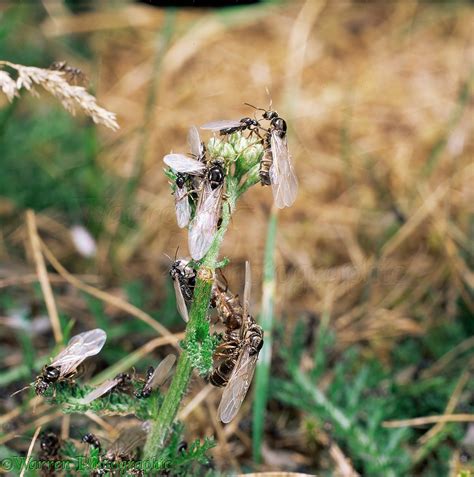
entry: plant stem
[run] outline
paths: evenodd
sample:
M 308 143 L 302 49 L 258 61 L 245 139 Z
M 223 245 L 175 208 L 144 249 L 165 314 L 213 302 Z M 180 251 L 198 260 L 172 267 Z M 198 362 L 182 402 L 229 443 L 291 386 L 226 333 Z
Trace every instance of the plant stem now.
M 236 179 L 232 177 L 227 177 L 227 198 L 222 209 L 222 222 L 213 242 L 198 271 L 189 321 L 186 328 L 185 348 L 180 355 L 172 382 L 156 418 L 153 422 L 144 449 L 144 459 L 155 459 L 163 447 L 176 417 L 182 399 L 186 391 L 193 370 L 191 361 L 186 349 L 186 344 L 203 342 L 209 335 L 209 323 L 207 316 L 211 294 L 213 279 L 220 247 L 229 224 L 238 196 L 238 185 Z M 211 271 L 210 278 L 205 278 L 205 273 Z
M 277 209 L 273 207 L 268 226 L 264 259 L 262 308 L 260 316 L 260 323 L 263 329 L 265 343 L 256 369 L 253 414 L 253 456 L 256 463 L 260 463 L 261 459 L 261 449 L 264 426 L 266 404 L 268 397 L 268 387 L 271 361 L 272 339 L 274 308 L 275 284 L 275 258 L 274 258 L 276 242 L 277 222 Z
M 238 190 L 238 194 L 239 196 L 246 192 L 248 189 L 259 182 L 260 182 L 259 173 L 260 162 L 261 156 L 260 157 L 257 164 L 248 171 L 247 179 L 246 180 Z

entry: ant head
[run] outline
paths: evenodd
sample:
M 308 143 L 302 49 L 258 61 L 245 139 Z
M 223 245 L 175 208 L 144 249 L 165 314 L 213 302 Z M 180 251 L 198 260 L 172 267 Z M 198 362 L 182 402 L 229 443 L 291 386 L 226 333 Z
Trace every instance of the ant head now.
M 249 118 L 249 121 L 248 126 L 258 127 L 260 126 L 259 122 L 256 118 L 252 119 Z
M 120 373 L 116 375 L 115 379 L 117 379 L 123 381 L 131 381 L 131 375 L 128 373 Z
M 268 120 L 272 120 L 279 117 L 277 112 L 272 110 L 271 107 L 271 101 L 270 104 L 269 109 L 259 108 L 248 103 L 243 103 L 253 108 L 257 111 L 263 111 L 262 118 Z M 256 125 L 258 126 L 259 124 L 255 117 Z
M 48 450 L 51 448 L 58 446 L 59 442 L 59 439 L 57 435 L 53 432 L 47 432 L 45 431 L 40 434 L 40 446 L 42 450 Z
M 251 126 L 255 127 L 259 126 L 258 120 L 256 118 L 254 114 L 254 119 L 247 117 L 241 119 L 241 123 L 245 124 L 246 126 L 250 128 Z
M 150 379 L 154 372 L 154 368 L 155 367 L 151 366 L 147 369 L 147 380 Z
M 184 174 L 180 173 L 178 173 L 176 177 L 176 186 L 181 189 L 185 184 L 187 179 L 187 178 Z
M 273 121 L 273 120 L 278 118 L 278 113 L 275 111 L 271 110 L 267 110 L 262 114 L 263 118 L 269 120 Z
M 186 270 L 191 268 L 192 267 L 188 267 L 189 261 L 190 260 L 184 259 L 175 259 L 170 268 L 170 269 L 169 273 L 173 280 L 175 279 L 179 279 L 179 277 L 186 277 Z
M 40 377 L 36 380 L 35 385 L 35 391 L 37 395 L 43 395 L 49 387 L 49 383 L 45 381 L 42 377 Z
M 175 264 L 173 264 L 170 269 L 170 275 L 173 280 L 177 278 L 181 273 L 179 269 L 179 266 Z

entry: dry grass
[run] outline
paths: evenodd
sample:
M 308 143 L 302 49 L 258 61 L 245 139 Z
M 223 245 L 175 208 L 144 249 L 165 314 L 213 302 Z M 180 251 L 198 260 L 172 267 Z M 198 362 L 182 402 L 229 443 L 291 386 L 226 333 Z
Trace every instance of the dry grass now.
M 269 10 L 265 16 L 245 17 L 230 28 L 208 29 L 213 16 L 179 11 L 176 28 L 189 31 L 175 39 L 164 58 L 150 129 L 151 142 L 144 159 L 144 175 L 138 191 L 140 225 L 119 247 L 119 257 L 126 257 L 131 270 L 157 278 L 152 269 L 165 251 L 173 253 L 177 239 L 184 250 L 185 238 L 174 224 L 173 208 L 161 169 L 162 154 L 184 147 L 186 126 L 221 117 L 239 117 L 250 112 L 241 105 L 245 100 L 264 107 L 269 103 L 264 87 L 270 88 L 274 106 L 291 124 L 290 142 L 302 187 L 295 206 L 281 214 L 278 253 L 278 309 L 294 316 L 305 310 L 320 311 L 329 306 L 343 345 L 363 338 L 385 346 L 402 335 L 423 333 L 424 325 L 416 316 L 438 317 L 440 303 L 422 300 L 428 291 L 449 282 L 462 291 L 472 285 L 473 276 L 460 256 L 469 251 L 468 220 L 474 198 L 469 185 L 473 177 L 472 104 L 460 105 L 460 92 L 472 79 L 472 44 L 468 43 L 471 11 L 451 13 L 433 6 L 416 7 L 412 2 L 358 6 L 343 1 L 319 5 L 311 15 L 301 13 L 316 1 Z M 140 124 L 153 48 L 151 33 L 144 32 L 131 53 L 113 41 L 104 45 L 103 55 L 110 65 L 104 83 L 112 82 L 107 102 L 120 114 L 125 142 L 103 153 L 104 164 L 126 177 L 134 157 L 133 132 Z M 268 189 L 254 190 L 246 196 L 227 239 L 223 252 L 237 262 L 251 256 L 257 273 L 261 265 L 265 217 L 272 201 Z M 304 47 L 304 60 L 293 59 Z M 434 149 L 443 140 L 442 149 Z
M 152 77 L 158 50 L 156 32 L 164 23 L 164 14 L 143 6 L 105 14 L 105 24 L 87 21 L 88 14 L 48 19 L 41 28 L 54 39 L 71 31 L 94 32 L 94 51 L 103 67 L 96 88 L 103 104 L 117 113 L 122 128 L 102 150 L 98 159 L 110 172 L 127 179 L 133 176 L 139 148 L 145 144 L 133 215 L 139 225 L 118 242 L 112 237 L 99 237 L 95 272 L 106 285 L 117 278 L 108 259 L 113 249 L 123 277 L 144 279 L 158 300 L 163 297 L 165 254 L 173 255 L 178 244 L 186 251 L 186 236 L 175 225 L 173 203 L 162 169 L 162 156 L 171 150 L 184 150 L 187 126 L 221 118 L 238 118 L 252 113 L 242 105 L 246 101 L 266 108 L 268 87 L 275 108 L 290 123 L 290 145 L 300 182 L 300 194 L 293 207 L 280 213 L 277 255 L 277 312 L 291 323 L 304 313 L 329 311 L 339 351 L 360 342 L 368 353 L 387 363 L 391 349 L 402 337 L 423 335 L 429 326 L 453 318 L 458 292 L 474 312 L 471 296 L 474 278 L 465 258 L 473 255 L 468 226 L 473 212 L 474 146 L 473 101 L 464 92 L 472 90 L 474 71 L 472 28 L 474 16 L 468 5 L 451 8 L 408 1 L 373 4 L 305 1 L 257 8 L 252 15 L 237 14 L 226 23 L 211 12 L 184 10 L 177 12 L 174 35 L 161 61 L 157 78 Z M 266 220 L 272 199 L 268 189 L 255 188 L 244 197 L 222 250 L 236 266 L 251 257 L 255 284 L 260 283 Z M 234 422 L 223 431 L 214 416 L 218 395 L 200 384 L 192 388 L 182 414 L 191 435 L 216 434 L 222 445 L 217 456 L 222 464 L 249 451 L 250 446 Z M 52 264 L 66 281 L 147 321 L 149 316 L 121 299 L 84 283 L 56 264 Z M 66 229 L 59 229 L 53 240 L 45 237 L 47 259 L 70 255 L 72 248 Z M 121 202 L 113 213 L 104 213 L 105 230 L 117 231 L 120 210 L 129 206 Z M 433 416 L 430 422 L 442 424 L 460 415 Z M 154 102 L 145 110 L 150 84 L 156 84 Z M 7 239 L 17 243 L 25 238 L 24 226 Z M 429 421 L 422 419 L 386 425 L 418 425 Z M 260 290 L 253 292 L 253 310 L 257 315 Z M 34 426 L 58 416 L 54 409 Z M 3 81 L 4 92 L 13 98 L 10 82 Z M 243 281 L 229 271 L 228 281 L 239 284 Z M 40 234 L 42 221 L 48 213 L 38 215 Z M 335 459 L 345 460 L 338 447 Z M 143 127 L 149 138 L 143 143 Z M 234 432 L 238 439 L 228 442 Z
M 38 97 L 38 93 L 33 87 L 39 85 L 59 100 L 65 109 L 74 115 L 77 109 L 81 110 L 87 115 L 91 117 L 95 123 L 104 125 L 113 130 L 119 129 L 115 114 L 97 105 L 96 98 L 87 92 L 83 86 L 79 86 L 69 83 L 64 72 L 15 64 L 7 61 L 0 61 L 0 67 L 8 67 L 16 71 L 17 77 L 14 81 L 6 71 L 0 71 L 0 86 L 10 102 L 15 98 L 19 96 L 19 92 L 24 88 Z

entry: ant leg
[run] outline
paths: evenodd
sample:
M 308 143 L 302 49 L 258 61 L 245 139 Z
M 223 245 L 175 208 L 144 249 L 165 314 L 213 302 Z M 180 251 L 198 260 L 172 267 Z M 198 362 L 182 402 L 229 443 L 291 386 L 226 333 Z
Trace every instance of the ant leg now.
M 178 201 L 180 201 L 186 198 L 186 199 L 194 193 L 199 193 L 201 189 L 195 189 L 197 190 L 192 190 L 186 191 L 186 192 L 183 196 L 178 199 Z
M 224 293 L 228 291 L 229 288 L 228 281 L 223 273 L 221 268 L 218 268 L 218 271 L 222 278 L 224 282 L 225 290 L 224 288 Z

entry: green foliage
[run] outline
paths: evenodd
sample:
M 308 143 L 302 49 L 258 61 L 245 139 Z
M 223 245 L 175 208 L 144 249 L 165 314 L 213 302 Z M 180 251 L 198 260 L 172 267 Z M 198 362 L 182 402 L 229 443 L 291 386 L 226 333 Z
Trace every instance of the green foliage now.
M 215 442 L 207 437 L 204 441 L 196 440 L 189 444 L 183 442 L 183 426 L 178 424 L 174 426 L 168 442 L 161 452 L 150 462 L 142 460 L 142 456 L 136 455 L 132 462 L 124 461 L 133 469 L 147 468 L 147 465 L 153 466 L 153 476 L 158 472 L 171 476 L 205 475 L 209 459 L 206 454 L 209 450 L 215 446 Z M 101 442 L 103 448 L 102 450 L 86 445 L 76 446 L 73 441 L 69 440 L 61 443 L 60 454 L 60 459 L 69 461 L 73 470 L 65 474 L 69 476 L 89 476 L 93 469 L 106 468 L 109 464 L 105 456 L 111 443 Z M 119 475 L 136 475 L 131 471 L 127 473 L 122 473 Z
M 122 214 L 118 218 L 121 225 L 113 239 L 120 242 L 127 231 L 122 226 L 135 227 L 134 193 L 142 173 L 142 159 L 146 153 L 147 127 L 133 168 L 133 179 L 126 183 L 104 169 L 98 162 L 99 145 L 95 126 L 88 120 L 72 118 L 50 99 L 23 96 L 0 110 L 0 154 L 2 165 L 0 188 L 2 195 L 9 198 L 18 212 L 30 207 L 39 212 L 48 209 L 48 215 L 59 216 L 61 221 L 71 225 L 77 222 L 86 225 L 94 237 L 104 237 L 110 233 L 102 227 L 108 221 L 104 214 Z M 46 401 L 66 414 L 81 414 L 89 411 L 102 415 L 120 415 L 131 414 L 143 421 L 157 419 L 164 397 L 157 390 L 147 399 L 137 399 L 134 395 L 114 391 L 86 405 L 78 401 L 93 389 L 88 385 L 60 383 L 50 387 L 45 396 Z M 23 64 L 46 67 L 57 59 L 50 56 L 50 41 L 37 41 L 42 35 L 25 35 L 26 30 L 37 26 L 45 14 L 42 6 L 27 8 L 20 5 L 6 9 L 0 28 L 0 57 Z M 177 448 L 182 438 L 182 427 L 172 426 L 165 445 L 161 448 L 161 468 L 173 475 L 206 474 L 206 469 L 197 471 L 198 467 L 207 462 L 206 453 L 214 444 L 210 440 L 191 442 L 186 450 L 178 453 Z M 112 326 L 105 312 L 103 303 L 90 297 L 85 297 L 93 323 L 107 331 L 108 340 L 117 340 L 131 334 L 144 338 L 149 332 L 147 326 L 136 320 L 122 320 Z M 29 333 L 21 331 L 16 336 L 23 352 L 24 362 L 1 374 L 1 385 L 8 385 L 20 379 L 31 379 L 31 368 L 39 371 L 44 362 L 36 353 L 37 345 Z M 189 351 L 195 366 L 203 375 L 211 368 L 213 352 L 219 339 L 209 334 L 209 324 L 201 321 L 193 330 L 196 346 Z M 174 24 L 169 20 L 157 35 L 156 59 L 154 68 L 156 80 L 151 88 L 147 107 L 148 115 L 152 113 L 159 72 L 159 66 L 167 45 L 166 37 L 171 38 Z M 141 281 L 126 284 L 128 300 L 141 308 L 146 307 L 150 297 Z M 121 363 L 132 355 L 135 362 L 143 358 L 118 347 L 106 347 L 101 355 L 106 364 Z M 54 54 L 64 54 L 69 47 L 74 58 L 89 54 L 87 42 L 66 38 Z M 92 457 L 98 452 L 91 448 L 83 455 L 84 449 L 67 440 L 62 447 L 62 455 L 76 462 L 79 456 Z M 167 317 L 177 318 L 173 289 L 169 286 L 168 295 L 174 306 L 159 310 L 159 319 L 166 324 Z M 19 306 L 14 295 L 3 294 L 0 298 L 2 310 Z M 61 324 L 67 341 L 74 322 L 61 315 Z M 55 351 L 44 342 L 39 355 L 53 356 Z M 17 221 L 19 216 L 15 214 L 2 214 L 2 221 Z M 34 286 L 38 302 L 43 303 L 43 297 L 39 286 Z M 76 471 L 72 475 L 90 475 L 90 470 Z M 26 315 L 24 320 L 27 326 L 32 317 Z M 113 365 L 104 372 L 113 370 Z M 145 118 L 144 126 L 150 121 Z
M 83 413 L 90 411 L 99 414 L 105 414 L 110 415 L 115 414 L 120 415 L 133 414 L 138 418 L 142 420 L 150 419 L 154 417 L 156 408 L 160 406 L 163 398 L 158 391 L 154 391 L 150 397 L 141 399 L 136 398 L 132 393 L 124 393 L 117 390 L 114 390 L 86 405 L 78 401 L 83 398 L 95 388 L 87 385 L 70 385 L 67 383 L 52 384 L 45 394 L 45 398 L 52 404 L 60 405 L 63 412 L 67 414 L 72 413 Z M 134 390 L 137 391 L 141 389 L 143 383 L 134 382 Z
M 179 358 L 174 377 L 158 416 L 154 421 L 145 448 L 145 455 L 149 457 L 156 454 L 166 441 L 169 432 L 176 419 L 178 408 L 187 388 L 194 367 L 202 374 L 206 375 L 212 370 L 213 354 L 218 342 L 215 336 L 211 336 L 208 312 L 213 280 L 205 277 L 214 276 L 218 264 L 218 253 L 238 198 L 250 185 L 251 180 L 248 176 L 239 187 L 241 179 L 249 169 L 258 166 L 257 162 L 263 152 L 262 148 L 257 147 L 254 142 L 243 137 L 239 132 L 229 138 L 221 139 L 214 138 L 209 141 L 207 149 L 212 159 L 224 159 L 229 170 L 226 176 L 226 199 L 222 207 L 221 222 L 212 244 L 199 265 L 190 316 L 186 329 L 186 338 L 182 344 L 183 352 Z
M 263 288 L 262 307 L 259 322 L 264 332 L 265 347 L 262 350 L 255 374 L 255 387 L 253 411 L 253 453 L 256 463 L 260 463 L 261 459 L 261 450 L 263 438 L 266 407 L 268 398 L 268 390 L 269 386 L 273 329 L 274 325 L 274 306 L 275 284 L 275 259 L 274 257 L 276 244 L 277 226 L 277 216 L 274 211 L 270 217 L 268 228 L 264 258 L 263 275 Z
M 321 428 L 326 422 L 332 425 L 332 436 L 362 475 L 420 475 L 432 477 L 447 475 L 453 448 L 462 441 L 465 431 L 462 424 L 448 424 L 434 437 L 421 446 L 416 441 L 427 429 L 385 429 L 382 421 L 442 413 L 460 375 L 468 366 L 473 354 L 472 347 L 455 356 L 437 373 L 426 376 L 422 373 L 444 354 L 474 334 L 474 321 L 467 305 L 460 300 L 458 317 L 445 325 L 432 327 L 425 337 L 402 340 L 384 365 L 356 348 L 347 351 L 335 362 L 337 338 L 328 326 L 329 317 L 324 315 L 312 349 L 308 351 L 308 330 L 303 321 L 298 323 L 286 348 L 277 347 L 286 369 L 277 379 L 261 356 L 259 368 L 270 377 L 270 386 L 256 374 L 256 409 L 264 409 L 268 399 L 274 398 L 299 411 Z M 121 224 L 130 228 L 135 226 L 134 193 L 143 172 L 141 162 L 146 155 L 147 137 L 139 148 L 130 186 L 108 173 L 97 163 L 98 145 L 96 129 L 90 122 L 71 117 L 50 100 L 24 96 L 0 110 L 0 155 L 2 163 L 0 191 L 14 203 L 18 212 L 28 207 L 66 217 L 69 223 L 84 222 L 95 237 L 102 237 L 109 232 L 103 229 L 104 214 L 113 213 L 119 187 L 127 189 L 120 202 Z M 3 12 L 0 27 L 0 56 L 18 63 L 45 66 L 56 60 L 50 54 L 51 40 L 30 34 L 45 17 L 43 6 L 14 5 Z M 147 399 L 139 400 L 128 394 L 113 392 L 86 406 L 77 402 L 93 388 L 85 385 L 69 386 L 63 383 L 50 388 L 45 398 L 65 413 L 132 414 L 142 420 L 157 420 L 165 398 L 159 391 Z M 263 152 L 261 145 L 248 142 L 238 133 L 226 138 L 214 138 L 207 145 L 212 157 L 228 159 L 233 177 L 228 177 L 230 188 L 229 217 L 237 197 L 258 181 L 259 160 Z M 205 475 L 206 453 L 215 443 L 209 440 L 192 442 L 184 452 L 179 450 L 184 428 L 176 422 L 176 410 L 169 408 L 167 438 L 157 457 L 161 469 L 171 475 Z M 179 381 L 168 397 L 178 406 L 191 374 L 191 366 L 204 376 L 211 369 L 213 353 L 220 337 L 211 334 L 204 305 L 190 326 L 183 347 L 185 356 Z M 53 352 L 47 354 L 44 343 L 37 356 L 35 345 L 43 340 L 20 329 L 14 336 L 24 358 L 20 364 L 1 371 L 0 385 L 6 386 L 18 380 L 31 381 L 31 370 L 39 370 Z M 419 175 L 427 178 L 434 172 L 445 151 L 450 134 L 458 124 L 467 105 L 473 75 L 460 88 L 457 104 L 447 118 L 446 128 L 436 140 Z M 132 335 L 146 338 L 150 328 L 136 320 L 109 321 L 101 301 L 88 297 L 87 302 L 92 322 L 107 331 L 109 341 Z M 88 42 L 81 36 L 63 37 L 52 51 L 78 57 L 90 55 Z M 160 310 L 153 313 L 165 325 L 173 324 L 178 318 L 172 284 L 168 280 L 165 301 Z M 80 456 L 100 460 L 98 450 L 78 445 L 69 440 L 63 443 L 62 455 L 76 462 Z M 156 60 L 147 111 L 152 111 L 161 58 L 167 43 L 158 31 Z M 149 299 L 143 283 L 133 282 L 125 287 L 129 300 L 141 308 L 146 307 Z M 117 346 L 105 348 L 100 358 L 108 364 L 117 363 L 130 357 L 130 351 Z M 470 380 L 460 399 L 459 410 L 472 413 L 474 385 Z M 6 312 L 24 304 L 11 293 L 2 293 L 0 303 Z M 217 262 L 217 252 L 226 227 L 225 222 L 208 265 L 215 269 L 227 265 L 228 259 Z M 341 130 L 344 160 L 350 165 L 350 129 Z M 237 9 L 218 14 L 228 22 L 239 24 Z M 60 315 L 66 342 L 74 322 Z M 380 242 L 380 246 L 399 229 L 398 223 L 388 227 Z M 264 421 L 262 413 L 260 419 L 255 447 L 260 448 Z M 0 459 L 12 455 L 12 450 L 1 446 Z M 39 286 L 34 286 L 35 298 L 42 303 L 43 297 Z M 173 22 L 167 22 L 164 37 L 173 33 Z M 26 312 L 21 323 L 29 326 L 32 317 Z M 123 240 L 127 231 L 120 229 L 114 240 Z M 411 369 L 412 377 L 403 380 L 398 377 Z M 173 183 L 176 176 L 168 170 L 164 172 Z M 8 357 L 9 347 L 0 351 L 1 358 Z M 69 475 L 90 475 L 89 469 Z M 202 302 L 209 301 L 203 292 Z M 143 357 L 133 356 L 134 363 Z M 71 0 L 67 3 L 80 8 Z
M 182 438 L 183 428 L 182 424 L 175 424 L 170 438 L 165 448 L 160 452 L 159 459 L 162 464 L 161 470 L 169 472 L 170 477 L 171 476 L 201 475 L 204 469 L 202 467 L 209 463 L 209 459 L 207 456 L 207 452 L 216 445 L 214 439 L 205 438 L 203 442 L 197 440 L 183 447 L 184 442 Z
M 209 334 L 209 327 L 204 324 L 192 332 L 187 340 L 182 343 L 182 348 L 186 351 L 194 369 L 198 370 L 199 374 L 206 377 L 212 369 L 213 357 L 214 352 L 220 341 L 220 337 L 217 335 L 213 335 Z
M 87 405 L 82 404 L 78 401 L 93 389 L 89 386 L 70 385 L 65 382 L 50 386 L 45 395 L 45 399 L 53 405 L 59 405 L 64 413 L 83 413 L 87 411 L 91 411 L 99 415 L 123 415 L 132 414 L 143 421 L 156 419 L 158 412 L 163 401 L 163 397 L 158 391 L 154 391 L 150 397 L 145 399 L 138 399 L 132 394 L 128 394 L 117 391 L 111 392 Z M 202 442 L 197 440 L 183 447 L 183 426 L 177 423 L 172 426 L 167 443 L 153 459 L 153 470 L 167 472 L 167 475 L 177 476 L 194 475 L 204 475 L 206 471 L 205 466 L 210 462 L 207 453 L 215 444 L 213 440 L 207 438 Z M 106 447 L 99 456 L 98 450 L 92 447 L 85 451 L 76 447 L 71 440 L 62 443 L 61 452 L 61 459 L 66 459 L 71 461 L 74 472 L 65 475 L 89 475 L 91 468 L 100 468 L 107 465 L 105 458 Z M 137 468 L 148 464 L 137 457 Z M 141 383 L 134 383 L 135 390 L 140 390 Z
M 19 211 L 28 208 L 40 211 L 47 209 L 66 217 L 71 224 L 78 222 L 86 225 L 94 237 L 103 232 L 104 214 L 109 214 L 113 207 L 111 201 L 122 181 L 102 168 L 97 161 L 99 149 L 96 127 L 91 120 L 81 117 L 72 117 L 58 105 L 56 100 L 42 94 L 39 99 L 25 94 L 0 110 L 0 154 L 3 172 L 0 176 L 0 188 L 3 197 L 8 197 Z M 43 20 L 45 12 L 41 5 L 23 5 L 17 4 L 4 10 L 0 27 L 0 58 L 27 65 L 46 67 L 59 58 L 52 56 L 49 41 L 45 41 L 38 32 L 37 25 Z M 89 55 L 87 42 L 72 40 L 76 57 Z
M 228 257 L 224 257 L 221 261 L 217 262 L 216 267 L 216 269 L 220 269 L 224 268 L 230 263 L 230 259 Z
M 0 155 L 2 159 L 2 173 L 0 179 L 0 189 L 5 196 L 10 197 L 19 209 L 32 208 L 39 211 L 50 208 L 66 215 L 73 221 L 86 223 L 94 235 L 101 230 L 105 210 L 110 210 L 110 198 L 113 194 L 115 181 L 103 171 L 95 160 L 96 138 L 95 128 L 91 126 L 78 128 L 76 120 L 63 111 L 52 107 L 50 110 L 43 110 L 31 117 L 26 117 L 19 112 L 11 115 L 7 121 L 2 121 L 3 116 L 9 111 L 0 111 L 0 124 L 4 126 L 0 132 L 2 139 L 0 143 Z
M 357 471 L 366 476 L 403 476 L 418 473 L 431 476 L 446 475 L 448 462 L 453 451 L 452 442 L 460 442 L 465 432 L 461 424 L 447 424 L 442 431 L 415 452 L 416 440 L 427 429 L 395 428 L 384 428 L 383 421 L 409 418 L 443 413 L 460 373 L 466 365 L 466 361 L 458 364 L 456 374 L 439 374 L 421 379 L 419 371 L 413 370 L 413 379 L 405 380 L 397 379 L 397 374 L 406 371 L 407 366 L 421 361 L 423 355 L 436 359 L 466 336 L 446 325 L 439 329 L 433 329 L 422 342 L 418 339 L 407 340 L 396 348 L 392 357 L 394 369 L 386 369 L 375 359 L 363 358 L 358 348 L 348 349 L 336 363 L 331 362 L 332 348 L 335 341 L 334 334 L 327 328 L 324 317 L 317 334 L 312 353 L 314 366 L 306 372 L 301 371 L 300 361 L 306 352 L 304 343 L 307 331 L 302 320 L 297 324 L 289 343 L 279 352 L 286 366 L 286 378 L 276 378 L 271 381 L 271 393 L 276 399 L 289 406 L 303 411 L 314 418 L 322 428 L 328 422 L 331 426 L 331 433 L 337 443 L 344 449 Z M 323 390 L 319 385 L 321 378 L 330 374 L 330 383 Z M 468 400 L 462 404 L 469 407 L 463 412 L 473 412 L 474 404 Z M 474 385 L 470 382 L 465 388 L 466 396 L 473 391 Z M 438 341 L 438 336 L 444 336 L 444 342 Z

